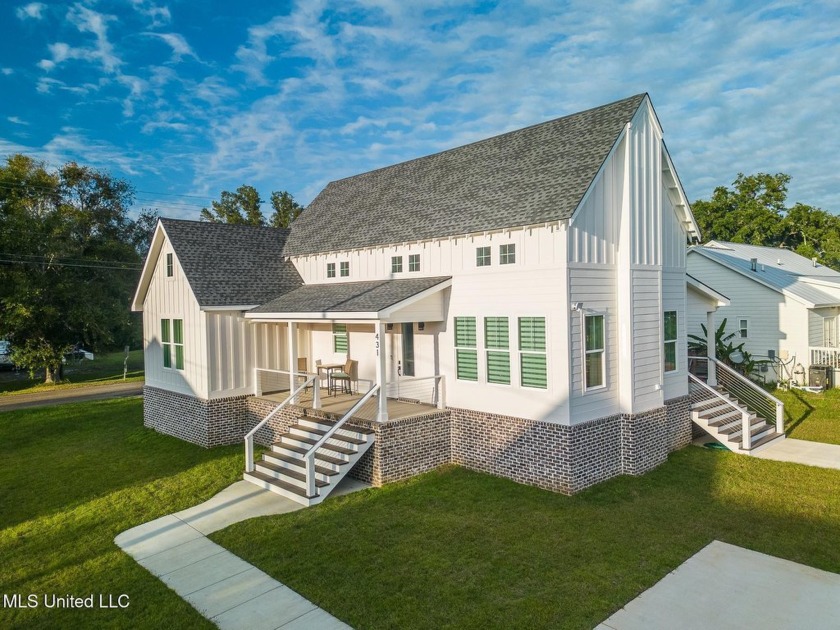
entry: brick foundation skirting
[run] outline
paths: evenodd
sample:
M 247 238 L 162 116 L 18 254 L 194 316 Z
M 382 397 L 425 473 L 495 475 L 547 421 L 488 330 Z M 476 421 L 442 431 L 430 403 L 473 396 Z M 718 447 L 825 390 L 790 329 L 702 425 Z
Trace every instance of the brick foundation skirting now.
M 632 415 L 615 415 L 569 426 L 456 408 L 381 423 L 354 418 L 347 424 L 374 430 L 375 443 L 349 474 L 376 486 L 407 478 L 449 463 L 565 494 L 572 494 L 620 474 L 640 475 L 663 463 L 669 453 L 690 443 L 692 432 L 689 395 L 667 401 L 663 407 Z M 238 442 L 277 406 L 276 402 L 251 396 L 204 400 L 151 387 L 144 387 L 144 424 L 154 429 L 206 447 Z M 255 442 L 265 445 L 275 442 L 305 412 L 304 408 L 290 405 L 270 420 L 255 436 Z M 309 415 L 336 418 L 332 414 L 308 410 Z

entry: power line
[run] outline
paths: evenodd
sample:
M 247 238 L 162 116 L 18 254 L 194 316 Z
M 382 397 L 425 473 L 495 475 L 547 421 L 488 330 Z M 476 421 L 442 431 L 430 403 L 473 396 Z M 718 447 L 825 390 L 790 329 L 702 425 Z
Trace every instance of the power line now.
M 108 264 L 131 265 L 142 266 L 135 263 L 117 260 L 103 260 L 88 258 L 72 258 L 61 256 L 56 256 L 53 260 L 49 260 L 49 254 L 21 254 L 9 252 L 0 252 L 0 257 L 13 258 L 23 258 L 36 259 L 36 262 L 61 262 L 86 264 Z
M 9 264 L 18 264 L 40 266 L 67 267 L 95 269 L 112 270 L 141 271 L 143 266 L 133 266 L 129 264 L 119 266 L 109 265 L 96 265 L 72 263 L 67 263 L 52 261 L 40 261 L 18 260 L 0 258 L 0 263 Z

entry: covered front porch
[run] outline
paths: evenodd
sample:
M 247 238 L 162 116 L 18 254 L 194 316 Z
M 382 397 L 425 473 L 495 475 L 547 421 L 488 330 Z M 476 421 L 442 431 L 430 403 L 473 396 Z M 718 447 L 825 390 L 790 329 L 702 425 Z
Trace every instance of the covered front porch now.
M 342 417 L 354 407 L 361 399 L 363 395 L 358 393 L 341 393 L 321 397 L 319 407 L 314 406 L 314 390 L 308 390 L 298 396 L 295 404 L 306 409 L 318 409 L 322 412 L 333 416 Z M 396 420 L 429 414 L 443 408 L 443 399 L 437 404 L 431 404 L 419 401 L 386 396 L 387 414 L 389 420 Z M 353 415 L 354 418 L 371 421 L 378 421 L 378 398 L 371 404 L 362 405 Z M 280 404 L 290 395 L 288 391 L 265 394 L 261 398 Z

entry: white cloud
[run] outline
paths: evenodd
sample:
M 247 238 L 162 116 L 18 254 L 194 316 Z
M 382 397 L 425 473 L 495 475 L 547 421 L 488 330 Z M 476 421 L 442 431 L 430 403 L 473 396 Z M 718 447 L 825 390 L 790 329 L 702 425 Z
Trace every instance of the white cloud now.
M 123 63 L 114 50 L 113 44 L 109 41 L 107 31 L 107 23 L 116 19 L 112 16 L 99 13 L 77 3 L 69 9 L 67 15 L 67 20 L 76 27 L 79 32 L 92 34 L 96 40 L 90 46 L 72 46 L 64 42 L 58 42 L 47 45 L 51 55 L 51 59 L 42 59 L 37 66 L 46 71 L 52 70 L 58 65 L 69 60 L 80 60 L 99 64 L 104 72 L 111 74 L 118 73 L 120 67 Z
M 146 34 L 160 39 L 172 48 L 172 56 L 171 60 L 175 62 L 181 61 L 185 57 L 192 57 L 198 61 L 198 57 L 184 37 L 177 33 L 146 33 Z
M 38 20 L 42 19 L 44 10 L 46 9 L 46 4 L 38 2 L 33 2 L 16 9 L 16 15 L 20 20 L 33 19 Z
M 14 70 L 11 68 L 7 67 L 3 67 L 0 71 L 4 76 L 9 76 L 13 74 Z
M 18 125 L 28 126 L 30 124 L 16 116 L 9 116 L 11 117 L 7 117 L 7 120 L 12 123 Z

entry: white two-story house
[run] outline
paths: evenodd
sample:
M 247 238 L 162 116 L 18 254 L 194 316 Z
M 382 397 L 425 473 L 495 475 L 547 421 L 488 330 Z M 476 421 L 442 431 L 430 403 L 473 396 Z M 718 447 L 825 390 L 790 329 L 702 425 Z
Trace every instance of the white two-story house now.
M 329 485 L 332 460 L 344 460 L 357 476 L 379 485 L 450 462 L 568 494 L 619 474 L 642 474 L 691 440 L 686 351 L 686 247 L 699 234 L 648 95 L 641 95 L 443 152 L 330 183 L 287 231 L 165 220 L 157 228 L 133 306 L 144 313 L 146 356 L 145 419 L 147 426 L 209 446 L 239 440 L 272 412 L 256 439 L 275 445 L 264 464 L 249 465 L 249 479 L 280 492 L 300 479 L 308 449 L 324 453 L 337 434 L 347 441 L 318 461 L 320 494 Z M 329 434 L 335 421 L 346 422 L 341 433 Z M 354 404 L 360 405 L 348 420 L 343 417 Z

